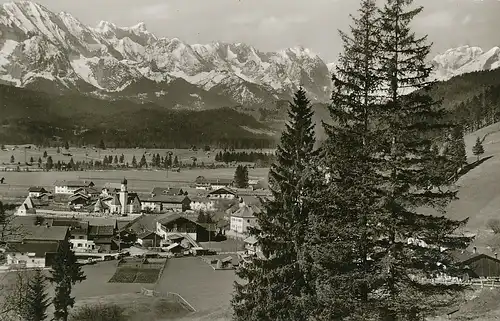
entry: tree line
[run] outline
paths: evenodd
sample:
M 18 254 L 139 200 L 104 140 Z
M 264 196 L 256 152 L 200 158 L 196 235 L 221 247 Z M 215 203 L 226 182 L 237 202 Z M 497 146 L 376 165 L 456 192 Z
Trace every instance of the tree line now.
M 269 164 L 273 163 L 275 158 L 273 154 L 269 153 L 255 152 L 237 152 L 225 151 L 221 151 L 215 155 L 215 161 L 228 163 L 233 162 L 255 162 L 259 161 L 265 164 Z
M 380 8 L 375 0 L 362 0 L 356 16 L 351 16 L 352 22 L 348 32 L 340 32 L 343 49 L 332 77 L 334 85 L 329 111 L 334 122 L 324 125 L 327 137 L 318 149 L 314 147 L 316 142 L 311 104 L 303 89 L 299 89 L 289 107 L 289 121 L 277 149 L 275 162 L 270 168 L 269 183 L 273 198 L 265 202 L 265 210 L 257 214 L 257 226 L 248 230 L 258 241 L 263 255 L 254 256 L 251 262 L 238 268 L 237 275 L 246 282 L 236 282 L 232 303 L 235 320 L 354 320 L 413 321 L 422 320 L 440 308 L 457 302 L 459 293 L 467 287 L 462 284 L 446 284 L 433 281 L 440 276 L 461 278 L 466 270 L 454 256 L 452 252 L 466 249 L 473 239 L 458 233 L 468 220 L 453 220 L 442 216 L 448 204 L 457 197 L 457 173 L 466 163 L 462 127 L 448 119 L 440 101 L 429 96 L 433 84 L 429 79 L 432 69 L 426 62 L 431 48 L 425 36 L 417 36 L 411 29 L 412 21 L 424 8 L 412 6 L 412 0 L 386 0 Z M 426 214 L 422 209 L 432 209 L 440 216 Z

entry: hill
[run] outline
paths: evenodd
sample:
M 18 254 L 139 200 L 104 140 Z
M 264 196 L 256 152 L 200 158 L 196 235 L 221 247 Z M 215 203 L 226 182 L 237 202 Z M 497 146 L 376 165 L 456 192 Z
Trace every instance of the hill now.
M 269 127 L 259 122 L 253 117 L 228 108 L 198 111 L 188 110 L 171 110 L 152 103 L 142 104 L 126 100 L 107 101 L 75 94 L 57 95 L 33 91 L 6 85 L 0 85 L 0 142 L 4 144 L 12 144 L 33 143 L 43 145 L 52 145 L 59 140 L 66 140 L 75 145 L 98 144 L 102 138 L 109 147 L 132 147 L 141 146 L 149 148 L 180 148 L 195 145 L 209 144 L 221 147 L 250 148 L 271 147 L 274 143 L 274 132 L 270 131 Z

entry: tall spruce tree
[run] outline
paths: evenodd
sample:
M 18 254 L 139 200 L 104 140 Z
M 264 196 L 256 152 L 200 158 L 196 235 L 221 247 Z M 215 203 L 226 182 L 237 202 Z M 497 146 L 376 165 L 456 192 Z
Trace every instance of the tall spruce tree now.
M 322 146 L 319 159 L 320 170 L 316 174 L 314 194 L 310 195 L 311 210 L 306 248 L 313 262 L 311 270 L 315 285 L 315 299 L 310 305 L 315 306 L 313 317 L 317 320 L 366 320 L 371 313 L 372 301 L 370 295 L 370 288 L 377 280 L 374 267 L 369 259 L 375 245 L 375 235 L 370 227 L 377 222 L 377 182 L 373 167 L 374 163 L 371 154 L 378 138 L 373 114 L 380 101 L 378 94 L 380 83 L 377 70 L 380 32 L 378 10 L 374 0 L 363 0 L 356 16 L 351 16 L 350 33 L 339 32 L 344 46 L 332 78 L 334 86 L 329 112 L 333 120 L 332 125 L 323 124 L 328 137 Z
M 475 145 L 472 147 L 472 151 L 475 156 L 477 156 L 477 160 L 479 161 L 481 155 L 484 154 L 484 147 L 483 147 L 481 139 L 478 137 L 477 136 Z
M 232 302 L 236 320 L 306 320 L 311 313 L 311 306 L 305 304 L 312 290 L 307 281 L 306 272 L 303 268 L 302 258 L 304 239 L 308 215 L 308 207 L 303 198 L 306 191 L 303 176 L 314 154 L 313 149 L 315 142 L 312 108 L 304 90 L 301 88 L 295 93 L 294 102 L 290 104 L 288 113 L 289 119 L 276 152 L 277 160 L 272 166 L 269 175 L 270 186 L 274 199 L 265 203 L 265 211 L 257 215 L 259 230 L 251 228 L 250 233 L 256 237 L 261 246 L 263 257 L 255 257 L 250 265 L 239 268 L 237 272 L 238 276 L 245 280 L 245 284 L 235 283 L 235 292 Z
M 85 281 L 86 277 L 81 269 L 81 265 L 77 264 L 77 259 L 75 253 L 71 250 L 68 240 L 61 243 L 55 256 L 51 271 L 49 272 L 52 274 L 48 277 L 49 281 L 55 285 L 55 293 L 52 301 L 55 310 L 54 315 L 56 320 L 68 321 L 69 308 L 74 306 L 75 301 L 74 297 L 71 297 L 72 287 L 78 282 Z
M 371 285 L 370 292 L 380 319 L 389 320 L 420 320 L 435 307 L 436 297 L 461 288 L 455 285 L 433 284 L 423 281 L 444 273 L 450 276 L 461 276 L 462 271 L 454 261 L 451 251 L 466 248 L 471 238 L 456 235 L 468 220 L 456 221 L 432 215 L 424 215 L 422 210 L 431 208 L 440 214 L 444 214 L 446 205 L 456 197 L 456 189 L 448 185 L 448 178 L 439 171 L 429 170 L 429 166 L 437 162 L 443 163 L 451 161 L 432 147 L 436 137 L 443 138 L 452 125 L 444 121 L 444 113 L 439 101 L 435 101 L 428 93 L 432 83 L 428 81 L 432 68 L 426 63 L 431 46 L 427 44 L 427 37 L 417 37 L 410 28 L 412 20 L 422 11 L 422 7 L 412 8 L 412 0 L 388 0 L 381 11 L 380 62 L 379 78 L 382 82 L 381 92 L 384 100 L 375 113 L 375 121 L 379 130 L 375 153 L 377 157 L 378 191 L 378 222 L 372 226 L 374 237 L 377 241 L 377 248 L 369 255 L 378 281 Z
M 27 291 L 25 300 L 24 305 L 23 316 L 25 320 L 36 321 L 44 321 L 47 317 L 47 309 L 50 305 L 50 300 L 46 291 L 46 278 L 43 274 L 42 270 L 36 269 L 34 274 L 28 282 Z

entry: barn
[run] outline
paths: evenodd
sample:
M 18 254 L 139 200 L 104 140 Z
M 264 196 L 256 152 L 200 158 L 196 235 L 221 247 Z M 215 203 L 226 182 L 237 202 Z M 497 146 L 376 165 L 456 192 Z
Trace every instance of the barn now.
M 463 252 L 455 254 L 455 257 L 460 264 L 467 269 L 467 273 L 469 278 L 496 278 L 500 277 L 500 260 L 496 258 L 483 253 L 471 252 Z

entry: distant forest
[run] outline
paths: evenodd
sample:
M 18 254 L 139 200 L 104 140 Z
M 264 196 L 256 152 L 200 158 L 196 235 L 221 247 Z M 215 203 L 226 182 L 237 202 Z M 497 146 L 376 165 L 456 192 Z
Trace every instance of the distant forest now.
M 209 145 L 215 148 L 250 148 L 254 149 L 273 148 L 276 143 L 276 135 L 262 134 L 260 132 L 270 132 L 269 128 L 251 116 L 229 108 L 209 110 L 173 110 L 153 104 L 140 104 L 125 100 L 121 101 L 107 101 L 79 95 L 68 95 L 58 96 L 0 84 L 0 144 L 18 144 L 31 143 L 43 146 L 59 146 L 63 140 L 73 146 L 96 145 L 103 139 L 107 147 L 116 148 L 138 147 L 149 148 L 188 148 L 194 145 L 199 146 Z

